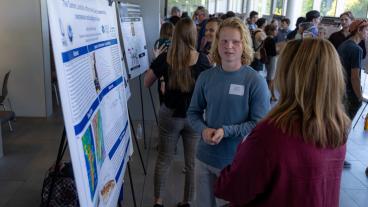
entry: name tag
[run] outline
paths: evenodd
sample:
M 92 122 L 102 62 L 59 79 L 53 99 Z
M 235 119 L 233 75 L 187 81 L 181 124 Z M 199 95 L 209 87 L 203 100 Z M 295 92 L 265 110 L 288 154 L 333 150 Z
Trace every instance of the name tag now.
M 230 87 L 229 93 L 230 95 L 234 95 L 243 96 L 244 94 L 244 85 L 231 84 Z

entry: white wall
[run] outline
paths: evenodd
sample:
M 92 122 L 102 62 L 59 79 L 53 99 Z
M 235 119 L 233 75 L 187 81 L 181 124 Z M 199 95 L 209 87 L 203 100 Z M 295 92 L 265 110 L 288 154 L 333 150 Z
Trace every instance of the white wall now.
M 41 8 L 41 4 L 40 0 L 0 0 L 0 47 L 2 51 L 0 55 L 0 84 L 5 74 L 8 70 L 12 70 L 9 80 L 9 96 L 12 102 L 13 108 L 17 116 L 21 116 L 44 117 L 51 114 L 50 100 L 51 88 L 45 89 L 45 69 L 44 65 L 50 60 L 44 59 L 43 55 L 44 51 L 43 44 L 48 44 L 47 38 L 44 42 L 43 37 Z M 46 107 L 47 103 L 49 107 Z

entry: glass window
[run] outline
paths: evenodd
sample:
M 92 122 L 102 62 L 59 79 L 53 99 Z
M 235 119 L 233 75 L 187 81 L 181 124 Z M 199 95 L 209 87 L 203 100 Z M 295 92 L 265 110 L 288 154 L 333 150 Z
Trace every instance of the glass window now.
M 278 15 L 283 15 L 283 10 L 284 0 L 276 0 L 276 2 L 275 9 L 273 14 Z
M 226 13 L 227 11 L 227 0 L 217 0 L 217 11 L 215 12 Z
M 173 6 L 177 6 L 183 12 L 188 12 L 189 16 L 191 16 L 194 12 L 198 6 L 206 6 L 208 0 L 168 0 L 167 15 L 170 16 L 171 10 L 171 9 Z
M 241 13 L 242 5 L 242 0 L 230 0 L 229 3 L 229 11 L 232 11 L 236 13 Z
M 355 18 L 367 18 L 368 6 L 368 0 L 343 0 L 344 2 L 345 7 L 345 11 L 351 11 L 353 14 Z
M 313 0 L 303 0 L 301 12 L 302 13 L 298 16 L 302 16 L 305 17 L 305 14 L 309 11 L 313 9 Z
M 262 17 L 264 15 L 270 15 L 272 0 L 261 0 L 257 5 L 255 8 L 256 12 L 257 10 L 259 14 L 259 17 Z
M 208 4 L 208 8 L 209 14 L 214 14 L 215 12 L 215 10 L 216 0 L 209 0 Z
M 336 10 L 337 0 L 322 0 L 321 3 L 320 12 L 322 17 L 323 16 L 335 16 L 336 14 Z

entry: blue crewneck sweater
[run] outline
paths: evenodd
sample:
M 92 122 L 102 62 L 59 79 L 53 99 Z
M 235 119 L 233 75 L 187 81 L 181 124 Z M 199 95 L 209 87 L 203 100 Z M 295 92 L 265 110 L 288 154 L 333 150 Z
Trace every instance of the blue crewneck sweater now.
M 201 161 L 213 167 L 221 169 L 232 162 L 237 146 L 244 137 L 249 134 L 259 120 L 263 118 L 270 109 L 270 100 L 269 91 L 265 80 L 254 70 L 248 66 L 242 66 L 238 71 L 232 72 L 226 72 L 219 65 L 209 70 L 202 72 L 197 81 L 189 108 L 188 107 L 187 115 L 191 125 L 198 133 L 202 133 L 203 130 L 208 127 L 217 129 L 222 127 L 224 130 L 224 137 L 218 145 L 210 145 L 205 143 L 203 139 L 200 139 L 197 150 L 197 158 Z M 206 112 L 204 119 L 204 110 Z

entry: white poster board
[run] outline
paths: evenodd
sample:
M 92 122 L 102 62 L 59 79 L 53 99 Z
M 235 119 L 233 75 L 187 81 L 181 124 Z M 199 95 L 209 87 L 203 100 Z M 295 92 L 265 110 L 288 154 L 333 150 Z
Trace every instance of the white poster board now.
M 149 65 L 147 46 L 143 22 L 143 19 L 140 13 L 140 6 L 133 4 L 128 4 L 120 3 L 119 6 L 120 24 L 122 32 L 123 46 L 124 44 L 125 59 L 128 69 L 129 78 L 132 79 L 138 76 L 143 73 L 148 69 Z
M 329 38 L 331 34 L 332 34 L 340 30 L 340 21 L 339 17 L 332 17 L 324 16 L 322 19 L 320 24 L 318 25 L 324 27 L 326 30 L 326 38 Z
M 114 3 L 110 7 L 107 0 L 48 0 L 48 13 L 57 74 L 65 125 L 79 200 L 82 207 L 101 207 L 116 206 L 118 199 L 128 158 L 133 153 L 130 131 L 124 83 L 122 58 L 118 35 L 117 20 Z

